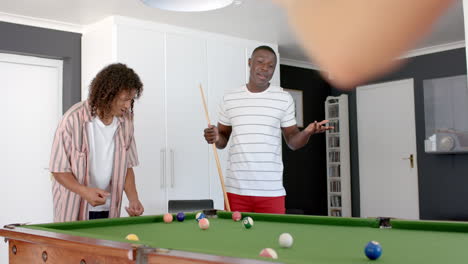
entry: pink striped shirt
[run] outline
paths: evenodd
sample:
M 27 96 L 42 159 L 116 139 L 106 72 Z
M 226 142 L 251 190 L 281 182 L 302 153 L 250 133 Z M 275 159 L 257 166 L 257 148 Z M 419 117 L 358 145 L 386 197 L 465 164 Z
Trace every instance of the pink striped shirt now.
M 87 185 L 89 181 L 89 168 L 88 163 L 89 147 L 87 135 L 87 125 L 92 119 L 90 108 L 88 101 L 84 101 L 76 104 L 69 109 L 64 115 L 56 131 L 53 143 L 49 167 L 51 172 L 71 172 L 80 184 Z M 127 169 L 138 165 L 138 159 L 134 135 L 133 117 L 130 113 L 118 118 L 119 122 L 115 136 L 115 150 L 113 168 L 111 179 L 111 202 L 109 216 L 110 218 L 119 217 Z M 82 220 L 88 220 L 88 203 L 78 195 L 70 191 L 54 180 L 52 188 L 54 208 L 54 221 L 58 222 Z

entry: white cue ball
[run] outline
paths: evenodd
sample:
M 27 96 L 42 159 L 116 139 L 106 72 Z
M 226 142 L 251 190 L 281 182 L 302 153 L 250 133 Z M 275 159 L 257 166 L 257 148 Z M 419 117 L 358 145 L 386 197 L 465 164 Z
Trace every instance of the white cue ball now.
M 293 237 L 288 233 L 284 233 L 279 236 L 279 245 L 284 248 L 290 248 L 293 244 Z

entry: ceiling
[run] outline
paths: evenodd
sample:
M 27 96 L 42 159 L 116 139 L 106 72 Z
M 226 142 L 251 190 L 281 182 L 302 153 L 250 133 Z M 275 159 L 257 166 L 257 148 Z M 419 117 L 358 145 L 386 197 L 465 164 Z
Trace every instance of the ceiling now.
M 286 16 L 282 9 L 277 6 L 270 0 L 242 0 L 240 5 L 232 5 L 220 10 L 196 13 L 182 13 L 153 9 L 146 6 L 139 0 L 0 0 L 0 12 L 16 15 L 51 20 L 82 26 L 90 24 L 112 15 L 118 15 L 186 27 L 260 41 L 278 43 L 280 53 L 282 58 L 307 62 L 307 58 L 302 51 L 288 25 Z M 419 44 L 418 48 L 430 47 L 464 40 L 464 27 L 462 1 L 458 0 L 435 25 L 431 34 Z

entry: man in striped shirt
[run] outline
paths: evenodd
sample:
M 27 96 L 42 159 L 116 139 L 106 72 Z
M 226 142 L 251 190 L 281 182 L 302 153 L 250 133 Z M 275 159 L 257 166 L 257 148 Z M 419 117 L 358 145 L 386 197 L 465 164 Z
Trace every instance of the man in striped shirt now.
M 119 217 L 124 189 L 130 204 L 126 209 L 130 216 L 137 216 L 142 214 L 144 209 L 138 197 L 136 189 L 133 167 L 139 165 L 134 136 L 133 117 L 133 101 L 141 96 L 143 86 L 138 75 L 124 64 L 116 63 L 106 67 L 98 73 L 91 83 L 89 96 L 86 101 L 75 104 L 64 115 L 55 133 L 50 161 L 50 170 L 54 177 L 53 185 L 54 221 L 59 222 L 114 217 Z
M 310 136 L 317 133 L 321 133 L 330 128 L 324 125 L 329 121 L 314 122 L 301 131 L 297 127 L 295 117 L 295 106 L 292 97 L 280 87 L 270 85 L 270 81 L 273 75 L 277 62 L 276 53 L 269 46 L 260 46 L 254 50 L 249 60 L 250 76 L 248 84 L 237 89 L 226 93 L 220 106 L 220 110 L 218 126 L 210 126 L 204 130 L 204 136 L 209 144 L 216 144 L 217 148 L 224 149 L 231 138 L 228 162 L 226 170 L 225 186 L 232 211 L 285 214 L 285 191 L 282 180 L 283 174 L 283 165 L 281 155 L 281 136 L 283 135 L 289 147 L 294 150 L 303 147 L 308 141 Z

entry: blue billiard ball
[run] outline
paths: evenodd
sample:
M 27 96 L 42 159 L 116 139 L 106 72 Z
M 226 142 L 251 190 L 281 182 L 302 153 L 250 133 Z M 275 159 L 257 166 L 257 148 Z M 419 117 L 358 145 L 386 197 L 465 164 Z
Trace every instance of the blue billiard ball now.
M 371 260 L 375 260 L 379 258 L 381 256 L 382 252 L 382 248 L 380 244 L 378 242 L 374 241 L 370 241 L 366 246 L 365 249 L 365 253 L 367 257 Z
M 176 217 L 179 222 L 183 222 L 185 218 L 185 214 L 183 212 L 179 212 Z

